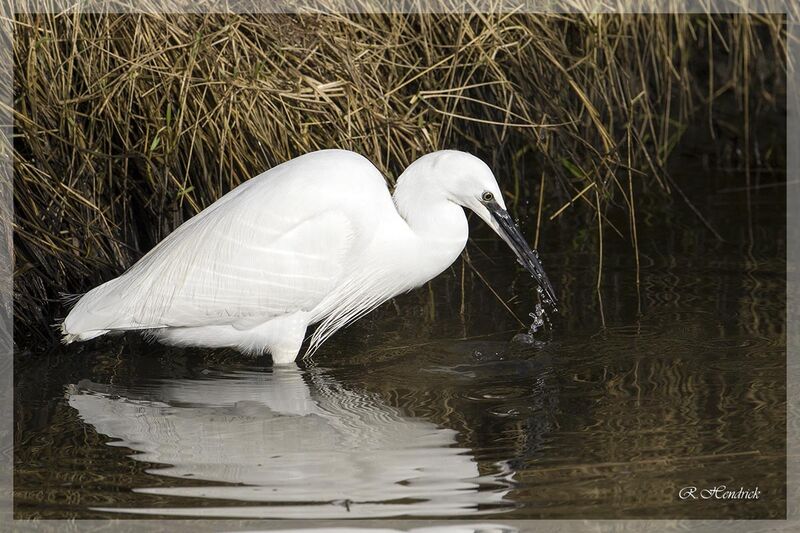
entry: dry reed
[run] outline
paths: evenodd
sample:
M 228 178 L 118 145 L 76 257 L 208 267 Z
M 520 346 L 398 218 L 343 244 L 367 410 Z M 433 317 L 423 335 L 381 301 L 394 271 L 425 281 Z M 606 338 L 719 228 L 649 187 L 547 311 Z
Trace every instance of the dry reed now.
M 723 95 L 779 94 L 785 70 L 785 32 L 781 15 L 587 15 L 500 14 L 404 15 L 88 14 L 19 14 L 15 22 L 15 292 L 17 324 L 44 336 L 54 333 L 45 325 L 64 312 L 58 301 L 60 292 L 80 292 L 119 273 L 182 222 L 249 177 L 309 150 L 337 147 L 354 150 L 369 157 L 392 180 L 406 164 L 425 152 L 450 147 L 473 151 L 504 172 L 500 179 L 515 209 L 534 213 L 537 231 L 580 209 L 592 215 L 607 232 L 636 242 L 635 194 L 674 189 L 663 166 L 694 114 L 709 111 Z M 615 208 L 627 215 L 612 221 Z

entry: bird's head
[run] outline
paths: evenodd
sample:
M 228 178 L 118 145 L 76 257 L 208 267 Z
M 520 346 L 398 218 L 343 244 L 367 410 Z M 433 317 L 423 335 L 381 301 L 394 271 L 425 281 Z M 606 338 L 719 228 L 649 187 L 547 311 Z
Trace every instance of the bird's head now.
M 537 252 L 530 247 L 517 225 L 508 213 L 500 188 L 492 171 L 481 159 L 465 152 L 450 150 L 444 150 L 425 155 L 413 164 L 421 163 L 426 166 L 426 174 L 432 178 L 448 200 L 473 211 L 497 233 L 511 248 L 524 268 L 529 271 L 543 291 L 544 298 L 555 307 L 557 300 L 553 288 L 541 264 Z

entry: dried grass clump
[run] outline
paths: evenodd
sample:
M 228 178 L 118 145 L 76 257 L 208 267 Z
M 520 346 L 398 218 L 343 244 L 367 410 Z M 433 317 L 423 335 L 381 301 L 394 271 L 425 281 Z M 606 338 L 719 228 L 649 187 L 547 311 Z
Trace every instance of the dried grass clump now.
M 472 150 L 506 173 L 501 178 L 512 201 L 536 211 L 536 231 L 567 213 L 585 209 L 607 230 L 635 240 L 635 192 L 671 188 L 662 167 L 693 112 L 709 108 L 719 95 L 734 93 L 744 99 L 750 89 L 774 94 L 783 77 L 785 37 L 782 16 L 461 14 L 445 15 L 222 15 L 66 14 L 19 14 L 15 27 L 15 108 L 16 310 L 18 326 L 50 324 L 61 309 L 57 302 L 59 292 L 80 292 L 121 272 L 170 231 L 245 179 L 301 153 L 322 148 L 347 148 L 366 155 L 391 178 L 422 153 L 447 147 Z M 620 225 L 605 215 L 611 205 L 629 213 Z

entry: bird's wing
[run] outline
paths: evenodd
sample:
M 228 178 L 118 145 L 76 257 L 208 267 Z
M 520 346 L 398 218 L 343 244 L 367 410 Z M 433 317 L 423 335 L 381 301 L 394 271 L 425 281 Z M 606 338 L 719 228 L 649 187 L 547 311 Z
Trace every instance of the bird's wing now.
M 266 181 L 253 187 L 239 187 L 176 230 L 123 275 L 91 291 L 81 300 L 65 322 L 68 331 L 82 331 L 102 329 L 136 329 L 226 324 L 243 327 L 250 327 L 276 316 L 302 310 L 310 310 L 328 294 L 342 276 L 354 232 L 353 224 L 343 211 L 324 205 L 313 210 L 298 208 L 296 198 L 286 196 L 279 186 Z

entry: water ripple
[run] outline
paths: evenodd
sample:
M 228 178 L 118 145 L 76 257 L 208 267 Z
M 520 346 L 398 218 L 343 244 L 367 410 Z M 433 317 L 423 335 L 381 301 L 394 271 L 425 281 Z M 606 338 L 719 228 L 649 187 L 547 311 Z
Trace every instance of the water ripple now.
M 420 419 L 409 418 L 382 403 L 376 395 L 350 390 L 321 370 L 305 372 L 298 369 L 276 369 L 271 373 L 242 373 L 214 376 L 221 380 L 163 380 L 143 395 L 131 394 L 124 389 L 83 382 L 69 388 L 67 401 L 85 423 L 112 439 L 111 446 L 130 448 L 136 461 L 162 465 L 148 470 L 150 474 L 182 480 L 191 479 L 193 484 L 136 488 L 137 493 L 176 498 L 268 503 L 268 506 L 160 506 L 156 508 L 104 508 L 100 510 L 142 514 L 232 517 L 330 518 L 343 517 L 433 516 L 480 514 L 490 508 L 494 512 L 510 504 L 503 498 L 509 489 L 497 478 L 489 488 L 469 450 L 457 445 L 457 432 Z

